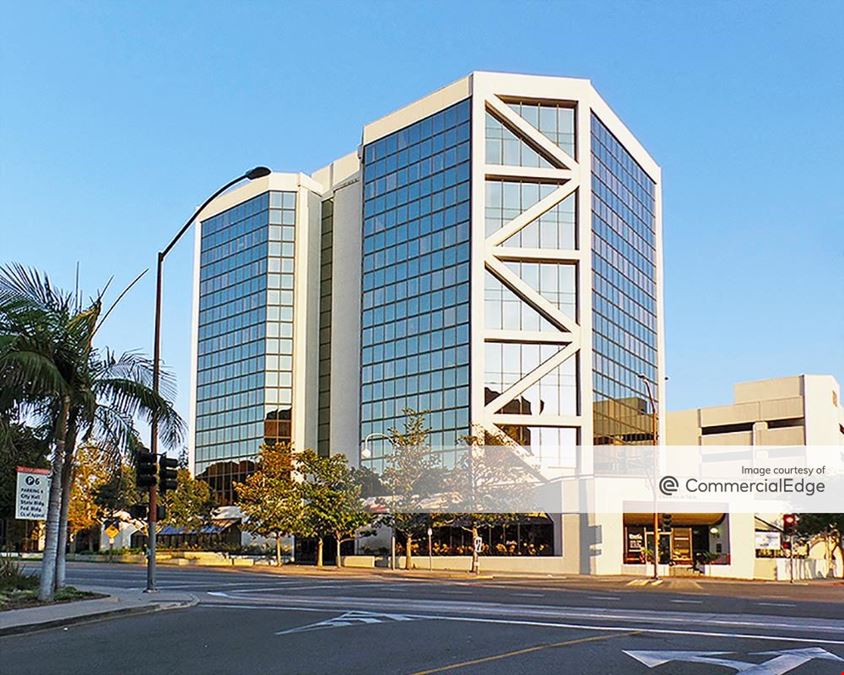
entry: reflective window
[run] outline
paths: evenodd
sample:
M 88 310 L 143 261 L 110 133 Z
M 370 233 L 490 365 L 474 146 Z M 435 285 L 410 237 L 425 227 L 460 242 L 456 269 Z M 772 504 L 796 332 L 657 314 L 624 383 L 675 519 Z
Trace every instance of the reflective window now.
M 573 158 L 575 158 L 575 109 L 569 104 L 565 103 L 509 102 L 510 107 L 518 114 Z
M 540 153 L 515 134 L 494 116 L 487 111 L 485 132 L 486 144 L 486 163 L 493 165 L 503 165 L 542 168 L 558 168 Z
M 555 184 L 523 181 L 487 180 L 485 192 L 485 234 L 489 236 L 544 198 L 548 196 L 559 186 Z
M 254 457 L 263 440 L 290 440 L 290 406 L 292 402 L 293 234 L 295 223 L 296 192 L 267 192 L 204 221 L 201 225 L 196 420 L 196 471 L 201 474 L 210 466 L 223 460 Z M 225 504 L 232 496 L 227 492 L 218 496 Z
M 646 388 L 638 374 L 644 374 L 656 396 L 657 362 L 655 183 L 594 114 L 591 121 L 592 160 L 593 345 L 594 427 L 596 443 L 652 441 L 650 410 Z
M 576 196 L 572 194 L 504 241 L 501 245 L 507 247 L 538 248 L 573 250 L 577 248 L 576 239 L 575 216 Z
M 566 345 L 560 344 L 498 343 L 487 342 L 485 356 L 486 373 L 485 382 L 485 403 L 489 404 L 502 393 L 562 350 Z M 569 357 L 521 394 L 501 407 L 496 412 L 506 414 L 554 415 L 577 415 L 577 369 L 575 357 Z
M 519 296 L 488 271 L 485 273 L 484 310 L 485 328 L 495 330 L 526 331 L 558 331 L 557 327 L 535 309 L 522 300 Z
M 372 433 L 387 433 L 390 427 L 402 427 L 405 407 L 426 412 L 432 448 L 454 447 L 469 430 L 469 333 L 470 105 L 468 99 L 364 147 L 364 195 L 361 362 L 361 439 Z M 372 469 L 381 470 L 390 444 L 377 437 L 369 442 Z M 444 463 L 453 462 L 454 457 L 442 457 Z
M 576 456 L 578 441 L 578 432 L 577 428 L 563 427 L 515 425 L 499 425 L 502 430 L 516 442 L 527 450 L 545 466 L 550 467 L 576 467 Z
M 318 440 L 317 449 L 320 455 L 328 456 L 330 452 L 330 396 L 331 374 L 331 318 L 333 251 L 333 198 L 322 201 L 320 262 L 321 266 L 320 283 L 319 366 Z
M 576 266 L 572 264 L 543 262 L 526 262 L 508 261 L 504 264 L 515 273 L 528 285 L 561 311 L 565 315 L 575 320 L 577 319 L 576 306 Z

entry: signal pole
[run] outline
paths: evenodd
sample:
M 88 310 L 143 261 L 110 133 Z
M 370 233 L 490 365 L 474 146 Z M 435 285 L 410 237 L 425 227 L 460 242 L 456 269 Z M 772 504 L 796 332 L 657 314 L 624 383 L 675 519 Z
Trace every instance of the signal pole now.
M 653 464 L 654 474 L 654 505 L 653 522 L 654 534 L 653 557 L 653 573 L 652 577 L 655 581 L 659 579 L 658 567 L 659 561 L 659 538 L 660 520 L 657 505 L 657 496 L 656 492 L 658 479 L 658 414 L 650 383 L 643 373 L 639 373 L 639 377 L 645 385 L 651 408 L 652 414 L 652 434 L 654 450 L 654 460 Z

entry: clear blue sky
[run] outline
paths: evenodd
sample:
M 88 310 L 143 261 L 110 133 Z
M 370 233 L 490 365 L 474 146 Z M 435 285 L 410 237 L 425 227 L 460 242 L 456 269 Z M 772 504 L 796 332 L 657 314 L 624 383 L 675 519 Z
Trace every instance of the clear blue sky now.
M 663 167 L 669 409 L 728 402 L 735 381 L 807 372 L 832 374 L 844 382 L 844 18 L 844 4 L 745 2 L 580 2 L 460 3 L 104 2 L 3 3 L 0 42 L 0 262 L 16 260 L 49 271 L 57 282 L 72 287 L 76 262 L 81 262 L 83 288 L 93 291 L 115 274 L 115 289 L 155 262 L 155 254 L 210 191 L 247 167 L 263 162 L 277 170 L 311 171 L 356 148 L 362 125 L 475 69 L 588 77 Z M 188 413 L 192 240 L 186 240 L 168 260 L 163 354 L 180 379 L 179 408 Z M 115 348 L 150 351 L 154 282 L 152 270 L 109 320 L 102 341 Z

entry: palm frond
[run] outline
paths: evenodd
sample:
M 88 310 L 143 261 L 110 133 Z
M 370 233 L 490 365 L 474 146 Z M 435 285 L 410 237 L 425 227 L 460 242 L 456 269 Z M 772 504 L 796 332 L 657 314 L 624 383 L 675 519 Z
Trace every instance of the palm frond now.
M 73 295 L 57 288 L 53 285 L 48 276 L 33 268 L 29 268 L 18 263 L 10 263 L 0 267 L 0 304 L 12 300 L 26 300 L 46 310 L 54 311 L 58 310 L 70 313 L 73 307 Z
M 6 392 L 19 391 L 22 398 L 39 397 L 65 393 L 69 391 L 68 383 L 54 361 L 43 354 L 35 351 L 9 350 L 0 355 L 0 388 Z
M 168 448 L 175 448 L 183 441 L 186 431 L 186 426 L 184 421 L 173 408 L 167 399 L 160 394 L 155 394 L 150 386 L 145 383 L 126 378 L 103 378 L 98 381 L 96 386 L 97 398 L 105 404 L 134 418 L 138 417 L 150 424 L 157 415 L 160 441 Z

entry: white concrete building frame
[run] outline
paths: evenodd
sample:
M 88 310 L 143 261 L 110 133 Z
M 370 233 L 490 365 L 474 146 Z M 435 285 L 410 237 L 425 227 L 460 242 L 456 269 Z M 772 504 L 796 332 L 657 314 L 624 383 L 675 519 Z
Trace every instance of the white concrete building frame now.
M 470 422 L 496 432 L 503 424 L 577 429 L 579 449 L 576 471 L 582 475 L 592 474 L 593 406 L 593 318 L 591 118 L 595 114 L 654 184 L 655 281 L 656 297 L 656 391 L 660 436 L 664 439 L 664 355 L 661 169 L 586 79 L 475 72 L 365 126 L 359 150 L 312 174 L 272 174 L 218 197 L 197 220 L 203 220 L 269 190 L 297 191 L 297 205 L 293 421 L 293 445 L 298 448 L 317 447 L 317 435 L 321 202 L 333 199 L 333 242 L 330 414 L 330 451 L 344 453 L 355 466 L 360 458 L 361 323 L 362 149 L 368 144 L 466 99 L 471 99 L 470 332 Z M 622 514 L 556 516 L 555 557 L 536 561 L 532 567 L 571 572 L 618 573 L 622 567 Z M 562 350 L 501 392 L 493 401 L 485 401 L 486 345 L 496 343 L 566 344 Z M 577 359 L 577 411 L 574 415 L 506 414 L 499 410 L 569 359 Z M 488 237 L 485 224 L 487 179 L 505 179 L 557 183 L 552 192 Z M 512 248 L 502 243 L 571 195 L 576 195 L 576 248 Z M 523 302 L 548 320 L 554 329 L 533 332 L 485 329 L 484 307 L 486 274 L 491 274 Z M 567 315 L 507 267 L 512 262 L 558 262 L 576 266 L 576 316 Z M 485 155 L 485 121 L 487 112 L 551 162 L 553 169 L 489 164 Z M 572 156 L 511 109 L 507 102 L 520 100 L 567 106 L 575 111 L 575 152 Z M 200 231 L 197 227 L 193 325 L 193 347 L 189 444 L 191 464 L 195 466 L 196 382 Z
M 656 278 L 658 331 L 658 391 L 660 436 L 664 437 L 664 356 L 661 169 L 593 87 L 590 80 L 487 72 L 476 72 L 364 127 L 364 145 L 467 98 L 472 98 L 471 279 L 471 421 L 493 431 L 501 424 L 572 427 L 578 429 L 581 445 L 590 446 L 593 436 L 592 403 L 592 287 L 591 114 L 595 113 L 655 183 Z M 511 401 L 564 361 L 579 354 L 578 388 L 580 414 L 563 418 L 545 415 L 505 415 L 497 412 L 506 402 Z M 487 404 L 484 399 L 485 344 L 493 342 L 568 342 L 568 346 Z M 486 179 L 506 178 L 567 181 L 552 193 L 487 238 L 485 228 Z M 526 303 L 554 321 L 559 332 L 492 331 L 484 328 L 484 282 L 487 271 L 498 277 Z M 500 244 L 570 195 L 577 193 L 577 250 L 509 248 Z M 577 319 L 573 321 L 505 266 L 506 261 L 541 261 L 573 262 L 577 268 Z M 485 115 L 488 110 L 524 139 L 560 164 L 553 169 L 486 164 L 485 152 Z M 504 101 L 520 99 L 570 104 L 575 108 L 577 158 L 573 158 L 513 111 Z M 588 473 L 591 465 L 588 451 L 581 457 L 580 470 Z

